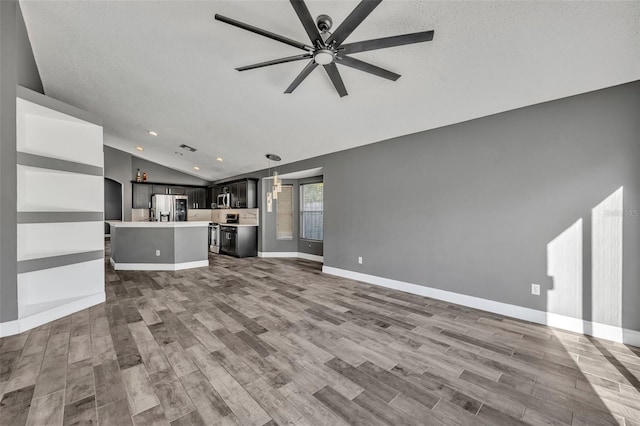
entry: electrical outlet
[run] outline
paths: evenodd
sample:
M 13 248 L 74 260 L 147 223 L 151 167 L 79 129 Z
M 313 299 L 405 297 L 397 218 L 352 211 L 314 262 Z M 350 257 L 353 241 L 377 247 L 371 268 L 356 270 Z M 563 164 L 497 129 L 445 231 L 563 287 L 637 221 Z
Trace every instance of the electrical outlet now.
M 531 293 L 534 295 L 540 295 L 540 285 L 538 284 L 532 283 L 531 286 Z
M 160 250 L 156 250 L 156 256 L 160 256 Z
M 363 263 L 363 259 L 362 257 L 358 257 L 358 263 L 361 264 Z

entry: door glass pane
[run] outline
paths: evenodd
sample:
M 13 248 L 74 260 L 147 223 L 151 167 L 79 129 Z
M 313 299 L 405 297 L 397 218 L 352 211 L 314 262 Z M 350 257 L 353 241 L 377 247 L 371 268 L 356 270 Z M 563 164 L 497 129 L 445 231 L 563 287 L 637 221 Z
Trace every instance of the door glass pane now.
M 283 240 L 293 239 L 293 187 L 290 185 L 282 185 L 282 192 L 278 193 L 276 208 L 276 238 Z

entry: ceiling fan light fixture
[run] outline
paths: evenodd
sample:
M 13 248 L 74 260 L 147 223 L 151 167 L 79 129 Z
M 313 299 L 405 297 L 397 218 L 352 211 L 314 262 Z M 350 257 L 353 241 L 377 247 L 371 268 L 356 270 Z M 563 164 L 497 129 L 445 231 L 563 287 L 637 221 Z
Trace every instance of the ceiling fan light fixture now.
M 327 49 L 319 49 L 321 50 L 317 50 L 314 54 L 314 60 L 317 64 L 322 65 L 327 65 L 333 62 L 335 57 L 335 55 L 331 50 Z

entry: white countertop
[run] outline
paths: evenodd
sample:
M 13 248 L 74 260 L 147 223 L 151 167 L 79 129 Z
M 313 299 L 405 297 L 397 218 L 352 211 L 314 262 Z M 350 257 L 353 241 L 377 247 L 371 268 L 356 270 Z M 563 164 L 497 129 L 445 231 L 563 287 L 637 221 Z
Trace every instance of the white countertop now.
M 132 222 L 110 221 L 106 221 L 111 226 L 118 228 L 170 228 L 193 227 L 208 227 L 210 223 L 209 221 L 193 221 L 171 222 L 152 222 L 148 221 Z
M 218 223 L 219 226 L 239 227 L 256 227 L 259 225 L 253 224 L 238 224 L 222 223 Z

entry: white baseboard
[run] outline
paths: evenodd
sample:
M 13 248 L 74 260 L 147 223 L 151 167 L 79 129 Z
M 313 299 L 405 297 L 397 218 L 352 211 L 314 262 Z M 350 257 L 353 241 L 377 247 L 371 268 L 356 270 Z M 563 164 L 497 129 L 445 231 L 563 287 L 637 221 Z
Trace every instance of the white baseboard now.
M 318 262 L 323 263 L 323 256 L 314 255 L 300 252 L 258 252 L 258 257 L 269 258 L 299 258 Z
M 269 258 L 297 258 L 299 253 L 295 252 L 262 252 L 258 251 L 258 257 Z
M 314 261 L 318 262 L 323 263 L 323 256 L 315 255 L 305 253 L 297 252 L 298 256 L 297 257 L 302 259 Z
M 105 291 L 90 296 L 75 300 L 74 301 L 54 308 L 12 321 L 0 323 L 0 337 L 5 337 L 23 332 L 82 310 L 106 301 Z
M 605 339 L 640 347 L 640 331 L 598 323 L 514 305 L 466 295 L 395 280 L 337 268 L 326 266 L 322 266 L 323 273 L 364 282 L 409 293 L 432 298 L 486 311 L 523 320 L 558 328 Z
M 132 271 L 136 270 L 141 271 L 175 271 L 209 266 L 209 261 L 207 260 L 171 264 L 151 263 L 117 263 L 110 259 L 111 264 L 115 270 L 123 270 Z

